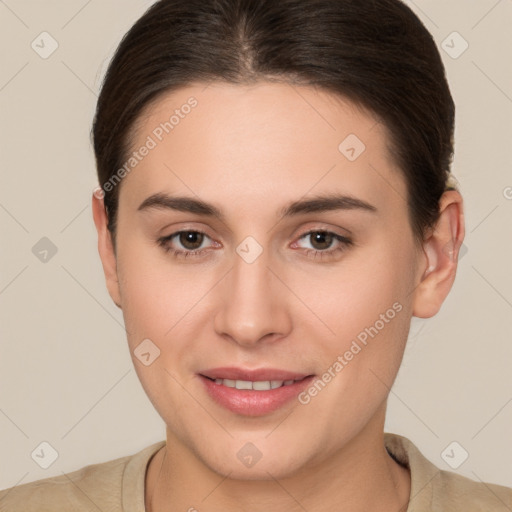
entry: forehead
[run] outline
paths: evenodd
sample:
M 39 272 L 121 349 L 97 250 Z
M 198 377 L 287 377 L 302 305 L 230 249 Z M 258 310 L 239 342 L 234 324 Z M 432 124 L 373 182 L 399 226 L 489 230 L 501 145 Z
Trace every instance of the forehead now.
M 224 203 L 228 194 L 234 205 L 259 205 L 272 199 L 280 203 L 306 195 L 327 191 L 346 192 L 375 204 L 403 200 L 405 196 L 405 183 L 392 158 L 387 130 L 374 116 L 343 98 L 309 86 L 299 86 L 282 83 L 263 82 L 250 86 L 219 83 L 193 85 L 163 95 L 150 105 L 139 117 L 131 138 L 131 152 L 140 153 L 123 182 L 124 193 L 120 194 L 120 201 L 139 201 L 156 192 L 175 192 L 204 196 L 213 202 Z

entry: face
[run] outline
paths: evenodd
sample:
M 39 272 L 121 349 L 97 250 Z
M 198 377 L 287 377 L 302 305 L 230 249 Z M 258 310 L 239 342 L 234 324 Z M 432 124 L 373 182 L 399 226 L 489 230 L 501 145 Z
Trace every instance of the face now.
M 162 97 L 141 115 L 132 139 L 132 150 L 139 153 L 121 182 L 117 228 L 116 279 L 110 281 L 109 291 L 123 309 L 130 350 L 138 376 L 150 400 L 167 425 L 169 437 L 201 463 L 218 472 L 242 479 L 284 477 L 326 460 L 365 432 L 382 432 L 386 398 L 400 364 L 414 308 L 415 290 L 425 269 L 425 253 L 414 241 L 408 218 L 405 180 L 391 157 L 385 127 L 355 105 L 315 88 L 265 82 L 257 85 L 198 84 Z

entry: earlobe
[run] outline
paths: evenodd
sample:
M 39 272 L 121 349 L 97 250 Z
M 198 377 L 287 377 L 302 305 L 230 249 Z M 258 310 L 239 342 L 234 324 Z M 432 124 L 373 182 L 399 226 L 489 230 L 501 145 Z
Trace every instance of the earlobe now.
M 94 221 L 98 235 L 98 249 L 106 281 L 108 291 L 112 299 L 117 306 L 121 309 L 121 301 L 118 277 L 117 274 L 117 262 L 112 240 L 111 234 L 107 227 L 108 220 L 104 205 L 103 197 L 98 194 L 93 193 L 92 198 L 92 208 Z
M 463 208 L 463 199 L 459 192 L 454 190 L 449 190 L 444 193 L 440 201 L 440 217 L 432 233 L 425 241 L 423 247 L 423 262 L 419 269 L 419 281 L 414 292 L 413 309 L 413 315 L 420 318 L 429 318 L 437 314 L 443 302 L 451 289 L 454 282 L 458 263 L 458 253 L 464 239 L 465 232 Z

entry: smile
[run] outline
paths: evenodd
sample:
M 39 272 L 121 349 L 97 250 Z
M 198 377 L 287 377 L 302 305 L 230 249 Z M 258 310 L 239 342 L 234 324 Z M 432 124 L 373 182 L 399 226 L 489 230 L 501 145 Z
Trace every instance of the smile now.
M 292 379 L 283 381 L 283 380 L 254 381 L 241 380 L 222 379 L 209 379 L 214 381 L 218 385 L 225 386 L 231 388 L 235 388 L 239 390 L 249 390 L 266 391 L 282 387 L 283 386 L 288 386 L 292 385 L 296 382 L 298 382 L 303 379 L 295 380 Z
M 234 413 L 245 416 L 263 416 L 277 411 L 286 405 L 294 402 L 298 396 L 314 379 L 314 375 L 295 375 L 295 379 L 288 378 L 284 379 L 272 378 L 268 380 L 259 380 L 270 375 L 262 375 L 253 380 L 242 379 L 230 378 L 223 378 L 221 372 L 214 372 L 218 375 L 207 376 L 203 374 L 198 375 L 209 398 L 218 405 Z M 230 375 L 231 378 L 239 375 Z M 285 377 L 284 372 L 280 376 Z M 273 372 L 275 377 L 277 372 Z

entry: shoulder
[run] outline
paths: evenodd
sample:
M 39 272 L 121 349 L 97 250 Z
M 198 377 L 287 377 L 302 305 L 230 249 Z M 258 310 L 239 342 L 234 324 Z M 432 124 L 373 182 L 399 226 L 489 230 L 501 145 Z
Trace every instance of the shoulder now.
M 126 486 L 134 487 L 135 479 L 140 479 L 140 474 L 144 475 L 148 460 L 153 453 L 163 444 L 160 442 L 147 447 L 138 453 L 99 463 L 88 465 L 78 470 L 60 475 L 19 485 L 0 491 L 0 512 L 43 512 L 104 510 L 113 512 L 122 511 L 123 491 Z M 129 484 L 126 480 L 126 468 L 130 466 L 131 480 Z
M 408 512 L 438 511 L 447 510 L 453 511 L 490 512 L 510 512 L 512 508 L 512 488 L 480 481 L 476 481 L 453 472 L 440 469 L 426 458 L 414 444 L 407 438 L 395 434 L 385 433 L 385 445 L 387 450 L 396 461 L 409 468 L 411 476 L 411 491 Z
M 101 463 L 89 465 L 75 471 L 64 474 L 19 485 L 0 491 L 0 512 L 42 511 L 56 511 L 65 506 L 72 510 L 88 510 L 95 505 L 101 510 L 116 510 L 115 505 L 120 503 L 121 482 L 124 468 L 131 457 L 128 456 Z
M 438 476 L 433 482 L 433 504 L 446 507 L 450 510 L 466 510 L 486 512 L 492 511 L 501 512 L 510 512 L 512 509 L 512 488 L 490 483 L 480 481 L 476 481 L 458 474 L 440 469 Z

